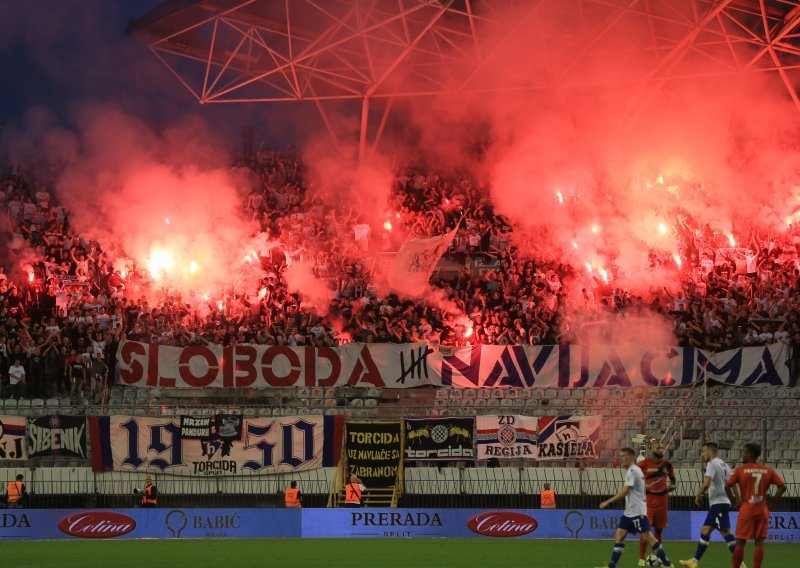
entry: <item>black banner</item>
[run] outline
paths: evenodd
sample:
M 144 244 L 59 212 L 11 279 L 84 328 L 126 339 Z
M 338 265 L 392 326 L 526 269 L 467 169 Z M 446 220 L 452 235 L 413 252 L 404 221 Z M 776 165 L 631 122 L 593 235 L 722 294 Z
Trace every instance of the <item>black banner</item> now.
M 401 422 L 366 423 L 347 422 L 346 427 L 346 434 L 345 443 L 348 474 L 356 474 L 362 481 L 367 488 L 375 488 L 390 487 L 395 484 L 398 470 L 401 462 L 401 436 L 403 435 Z
M 56 457 L 87 458 L 87 423 L 85 417 L 81 417 L 57 415 L 48 415 L 35 418 L 29 418 L 26 433 L 28 454 L 29 458 Z
M 181 437 L 184 439 L 217 439 L 225 441 L 241 441 L 242 431 L 243 417 L 237 415 L 219 414 L 213 417 L 181 416 L 180 419 Z
M 217 439 L 229 441 L 239 441 L 242 437 L 242 433 L 243 417 L 239 415 L 219 414 L 214 417 L 215 421 L 215 430 L 214 434 Z
M 475 420 L 471 418 L 412 419 L 405 419 L 405 459 L 410 460 L 447 461 L 475 460 L 474 442 Z
M 182 439 L 199 439 L 210 438 L 212 434 L 212 429 L 213 417 L 180 416 L 180 434 Z

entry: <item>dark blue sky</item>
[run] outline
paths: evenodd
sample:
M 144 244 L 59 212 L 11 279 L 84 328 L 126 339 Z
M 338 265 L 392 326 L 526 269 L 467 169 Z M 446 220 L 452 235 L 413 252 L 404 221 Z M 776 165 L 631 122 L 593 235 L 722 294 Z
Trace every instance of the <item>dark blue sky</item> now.
M 18 125 L 24 121 L 25 112 L 34 107 L 45 107 L 54 114 L 58 123 L 74 129 L 74 119 L 78 109 L 95 104 L 112 105 L 149 123 L 159 130 L 187 115 L 200 116 L 223 138 L 238 142 L 242 124 L 250 121 L 256 126 L 257 138 L 268 138 L 271 144 L 281 144 L 291 137 L 287 121 L 280 118 L 294 109 L 253 105 L 199 105 L 146 47 L 141 42 L 123 36 L 128 20 L 139 18 L 162 0 L 19 0 L 0 3 L 0 20 L 5 31 L 0 37 L 0 123 Z

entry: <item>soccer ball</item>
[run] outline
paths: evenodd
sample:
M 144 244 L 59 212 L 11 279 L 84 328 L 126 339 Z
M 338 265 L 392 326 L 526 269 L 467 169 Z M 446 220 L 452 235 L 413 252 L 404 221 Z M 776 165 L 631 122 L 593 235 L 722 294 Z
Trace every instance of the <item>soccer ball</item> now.
M 646 566 L 651 567 L 662 567 L 663 564 L 660 558 L 655 554 L 650 554 L 646 559 Z

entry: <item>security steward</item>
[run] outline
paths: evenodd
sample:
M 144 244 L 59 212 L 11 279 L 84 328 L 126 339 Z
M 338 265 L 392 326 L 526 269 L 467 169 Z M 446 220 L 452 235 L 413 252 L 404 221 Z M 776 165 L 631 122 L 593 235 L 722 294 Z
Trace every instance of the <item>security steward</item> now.
M 158 491 L 157 487 L 153 482 L 152 476 L 147 475 L 145 481 L 145 485 L 144 489 L 134 489 L 134 493 L 141 493 L 141 508 L 153 508 L 157 506 Z
M 285 508 L 302 508 L 302 497 L 301 493 L 297 487 L 297 481 L 292 481 L 289 488 L 286 489 L 285 494 Z
M 16 476 L 16 481 L 12 481 L 8 482 L 6 490 L 6 498 L 7 508 L 12 509 L 19 509 L 23 508 L 24 503 L 27 498 L 27 492 L 23 481 L 25 477 L 21 474 Z
M 541 509 L 556 509 L 556 499 L 555 492 L 551 489 L 551 485 L 549 483 L 545 483 L 543 489 L 540 493 L 540 505 Z
M 366 489 L 362 482 L 355 474 L 351 474 L 350 481 L 346 486 L 345 502 L 344 506 L 351 508 L 358 508 L 362 506 L 362 499 L 363 493 Z

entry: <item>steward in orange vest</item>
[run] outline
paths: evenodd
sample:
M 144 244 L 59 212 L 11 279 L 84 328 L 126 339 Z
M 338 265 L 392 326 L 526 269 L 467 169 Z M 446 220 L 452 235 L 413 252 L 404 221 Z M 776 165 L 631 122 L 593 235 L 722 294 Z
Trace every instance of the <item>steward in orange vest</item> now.
M 157 503 L 158 491 L 156 486 L 153 482 L 152 478 L 149 474 L 146 478 L 146 484 L 144 489 L 140 490 L 135 490 L 135 492 L 142 494 L 141 501 L 141 508 L 152 508 L 156 507 Z
M 353 508 L 362 506 L 362 495 L 366 488 L 355 474 L 350 475 L 350 481 L 345 488 L 346 492 L 345 507 Z
M 16 476 L 16 481 L 8 482 L 6 492 L 6 500 L 8 508 L 22 508 L 23 503 L 23 499 L 27 497 L 27 494 L 25 486 L 23 482 L 24 477 L 21 474 Z
M 540 507 L 543 509 L 556 509 L 556 503 L 555 492 L 551 488 L 550 483 L 545 483 L 544 488 L 540 493 Z
M 302 496 L 300 492 L 297 488 L 297 481 L 292 481 L 289 488 L 285 490 L 285 507 L 290 508 L 302 508 Z

